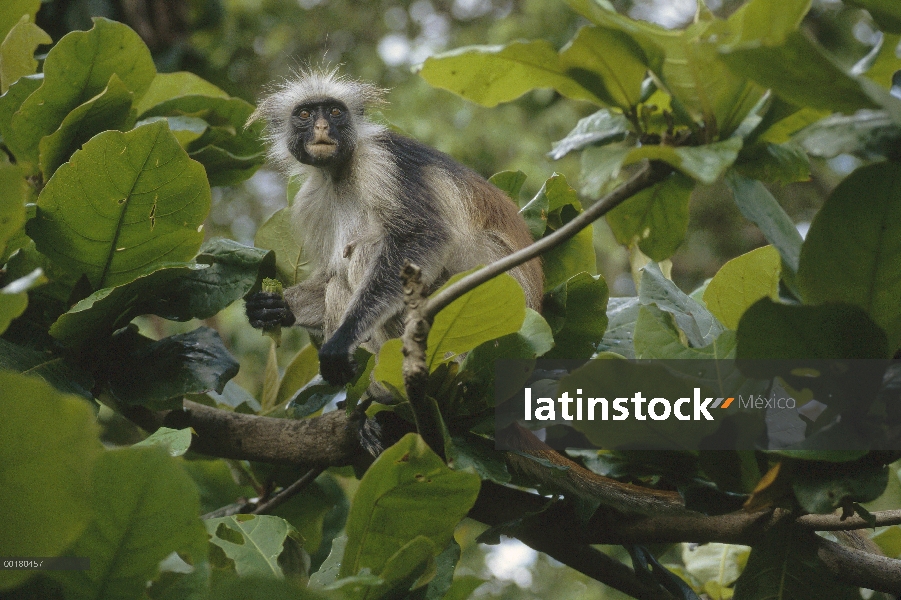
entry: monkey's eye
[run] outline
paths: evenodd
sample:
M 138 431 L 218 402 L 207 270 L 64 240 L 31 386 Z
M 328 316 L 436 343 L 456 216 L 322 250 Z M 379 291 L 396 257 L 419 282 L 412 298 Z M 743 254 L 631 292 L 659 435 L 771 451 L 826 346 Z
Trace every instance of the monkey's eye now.
M 297 115 L 300 119 L 306 120 L 306 119 L 310 118 L 311 114 L 310 111 L 304 109 L 298 112 Z
M 339 108 L 335 107 L 333 107 L 330 112 L 331 116 L 333 117 L 337 117 L 341 116 L 342 112 Z

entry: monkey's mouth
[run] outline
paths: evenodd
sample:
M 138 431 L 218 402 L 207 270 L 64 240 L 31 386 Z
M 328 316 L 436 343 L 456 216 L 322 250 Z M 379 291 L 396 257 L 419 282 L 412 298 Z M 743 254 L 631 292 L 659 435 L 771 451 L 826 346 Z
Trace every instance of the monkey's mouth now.
M 335 154 L 337 149 L 337 143 L 330 140 L 317 140 L 316 142 L 308 145 L 307 150 L 312 157 L 319 158 L 328 158 Z

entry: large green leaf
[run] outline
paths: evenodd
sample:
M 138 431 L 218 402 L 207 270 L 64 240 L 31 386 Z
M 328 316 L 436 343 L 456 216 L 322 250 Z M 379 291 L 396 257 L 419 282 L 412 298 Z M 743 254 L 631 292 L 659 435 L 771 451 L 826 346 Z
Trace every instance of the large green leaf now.
M 447 545 L 456 526 L 472 506 L 478 493 L 480 480 L 476 474 L 452 471 L 416 434 L 409 434 L 379 456 L 363 477 L 352 504 L 346 527 L 348 539 L 339 573 L 344 577 L 358 574 L 361 569 L 368 568 L 374 573 L 380 573 L 392 555 L 418 536 L 423 536 L 433 543 L 437 553 Z
M 810 179 L 810 162 L 803 149 L 795 143 L 776 144 L 761 142 L 743 148 L 735 164 L 736 171 L 751 179 L 757 179 L 769 182 L 784 184 L 800 181 L 806 181 Z
M 602 109 L 587 117 L 580 119 L 575 128 L 563 139 L 553 144 L 553 150 L 549 153 L 550 157 L 556 160 L 561 158 L 570 152 L 578 150 L 590 145 L 603 145 L 624 139 L 630 128 L 629 123 L 625 116 L 607 109 Z
M 94 381 L 90 373 L 73 364 L 69 358 L 47 351 L 38 350 L 13 343 L 4 339 L 0 339 L 0 368 L 25 374 L 35 378 L 39 378 L 54 386 L 60 392 L 79 395 L 89 400 L 94 399 L 91 391 L 94 386 Z
M 189 96 L 203 96 L 215 98 L 228 98 L 228 94 L 213 84 L 190 72 L 181 71 L 170 73 L 157 73 L 146 92 L 137 104 L 136 109 L 139 117 L 141 117 L 157 106 L 178 97 Z
M 901 345 L 901 163 L 883 162 L 858 169 L 836 187 L 814 219 L 807 238 L 802 248 L 798 273 L 798 284 L 807 303 L 842 302 L 859 305 L 886 331 L 891 350 Z
M 775 300 L 778 296 L 778 286 L 781 270 L 781 261 L 777 250 L 770 245 L 754 250 L 729 261 L 720 269 L 707 286 L 703 296 L 704 303 L 723 325 L 730 329 L 736 330 L 741 317 L 750 306 L 762 298 L 767 297 Z
M 18 150 L 17 159 L 36 164 L 38 158 L 38 146 L 41 138 L 54 132 L 70 112 L 104 90 L 113 74 L 117 75 L 129 90 L 139 97 L 147 90 L 156 72 L 150 52 L 137 34 L 126 25 L 98 17 L 94 19 L 94 27 L 87 32 L 77 31 L 67 34 L 49 52 L 44 64 L 44 81 L 40 88 L 25 101 L 12 119 L 11 139 Z
M 130 282 L 154 264 L 190 260 L 203 240 L 202 223 L 209 210 L 211 197 L 203 166 L 189 159 L 163 121 L 146 125 L 125 133 L 111 131 L 95 136 L 58 169 L 39 196 L 37 217 L 29 222 L 28 231 L 40 251 L 74 275 L 86 274 L 94 290 Z
M 52 38 L 40 28 L 29 20 L 29 16 L 25 16 L 13 27 L 0 44 L 0 93 L 5 93 L 13 83 L 21 77 L 34 74 L 37 70 L 38 63 L 34 56 L 35 51 L 39 45 L 44 45 L 52 43 Z
M 629 164 L 638 162 L 644 159 L 664 161 L 685 174 L 703 183 L 710 184 L 716 181 L 736 159 L 742 147 L 742 140 L 738 137 L 733 137 L 722 141 L 696 146 L 676 147 L 664 145 L 644 145 L 630 150 L 623 164 Z
M 725 179 L 732 192 L 735 202 L 744 216 L 758 226 L 768 242 L 778 250 L 784 264 L 792 274 L 797 272 L 803 239 L 794 224 L 773 196 L 760 182 L 743 177 L 731 171 Z
M 276 258 L 276 269 L 280 280 L 287 286 L 291 286 L 305 279 L 311 271 L 312 267 L 309 260 L 304 257 L 302 246 L 297 239 L 291 221 L 291 207 L 285 207 L 273 214 L 257 231 L 254 241 L 256 247 L 274 251 Z
M 68 160 L 71 155 L 94 135 L 110 129 L 125 130 L 130 129 L 134 122 L 132 107 L 133 94 L 120 79 L 113 73 L 107 87 L 96 96 L 76 108 L 69 113 L 56 131 L 40 140 L 40 167 L 45 179 L 49 179 L 60 165 Z
M 684 293 L 670 280 L 665 277 L 656 263 L 650 263 L 643 268 L 639 288 L 639 299 L 642 305 L 654 304 L 662 310 L 672 315 L 676 324 L 685 335 L 692 346 L 697 348 L 707 346 L 723 332 L 724 328 L 705 306 Z
M 272 252 L 245 246 L 230 240 L 216 238 L 204 244 L 194 263 L 169 265 L 138 277 L 125 285 L 100 290 L 76 304 L 51 326 L 50 333 L 68 345 L 81 345 L 90 339 L 108 336 L 140 314 L 155 314 L 171 320 L 183 321 L 209 318 L 248 293 L 261 277 L 272 273 L 274 260 Z
M 256 575 L 281 578 L 285 575 L 279 563 L 279 557 L 284 552 L 292 552 L 291 546 L 298 548 L 302 547 L 302 541 L 296 529 L 289 523 L 280 517 L 265 515 L 237 515 L 228 517 L 205 519 L 204 524 L 208 533 L 211 537 L 210 542 L 220 548 L 228 558 L 234 562 L 234 569 L 240 577 Z
M 3 534 L 0 538 L 0 554 L 6 557 L 56 557 L 77 538 L 88 524 L 91 511 L 91 473 L 102 447 L 98 438 L 98 428 L 91 408 L 83 399 L 62 394 L 40 380 L 22 375 L 0 371 L 0 386 L 4 391 L 0 396 L 0 440 L 0 503 L 4 516 Z M 11 589 L 34 575 L 34 571 L 2 569 L 0 573 L 0 590 Z
M 0 99 L 0 133 L 3 137 L 4 145 L 17 157 L 24 157 L 28 150 L 21 145 L 22 140 L 17 140 L 15 132 L 11 122 L 12 117 L 28 97 L 38 89 L 43 82 L 43 75 L 33 75 L 19 78 Z M 37 161 L 32 161 L 32 164 L 26 164 L 23 158 L 19 158 L 19 168 L 27 168 L 28 174 L 37 173 Z
M 736 72 L 756 81 L 761 85 L 771 89 L 781 97 L 800 106 L 850 113 L 863 108 L 879 108 L 878 104 L 871 99 L 859 80 L 848 74 L 822 49 L 802 33 L 796 32 L 789 35 L 783 44 L 778 46 L 763 46 L 727 51 L 721 58 Z
M 854 358 L 886 358 L 889 354 L 885 333 L 859 307 L 845 304 L 830 304 L 819 306 L 794 306 L 778 304 L 767 297 L 758 301 L 745 311 L 739 323 L 737 331 L 737 355 L 739 359 L 817 359 Z
M 552 88 L 570 98 L 604 104 L 602 100 L 568 76 L 557 52 L 550 43 L 543 39 L 530 42 L 514 42 L 505 46 L 479 46 L 467 47 L 429 57 L 421 67 L 419 73 L 430 85 L 451 91 L 469 100 L 488 107 L 512 100 L 535 88 Z
M 606 218 L 618 242 L 627 246 L 636 242 L 643 253 L 656 261 L 662 261 L 671 256 L 682 242 L 687 231 L 689 216 L 689 203 L 694 184 L 690 178 L 680 174 L 675 174 L 664 181 L 640 192 L 609 212 Z
M 22 16 L 28 14 L 32 22 L 41 4 L 40 0 L 6 0 L 0 8 L 0 40 L 4 39 L 10 31 L 20 20 Z
M 522 289 L 513 277 L 505 273 L 486 282 L 455 300 L 437 314 L 429 332 L 427 343 L 428 350 L 427 359 L 431 371 L 450 357 L 473 349 L 483 342 L 517 332 L 525 319 L 525 299 Z M 449 280 L 448 285 L 460 279 L 465 274 L 460 274 Z
M 831 158 L 841 154 L 851 154 L 867 160 L 898 156 L 901 145 L 901 128 L 886 111 L 860 111 L 852 115 L 833 115 L 818 121 L 800 131 L 794 138 L 811 156 Z
M 676 328 L 672 317 L 654 305 L 647 305 L 640 308 L 633 332 L 635 357 L 639 359 L 715 359 L 732 358 L 735 350 L 735 334 L 728 331 L 722 332 L 707 345 L 702 347 L 686 347 L 681 338 L 680 330 Z
M 139 335 L 128 329 L 117 335 L 113 342 L 111 351 L 115 354 L 116 362 L 109 366 L 105 374 L 108 378 L 110 390 L 119 400 L 129 404 L 148 404 L 153 407 L 167 407 L 171 404 L 181 406 L 180 396 L 191 393 L 197 394 L 212 390 L 222 394 L 225 384 L 237 374 L 240 366 L 224 346 L 217 331 L 203 326 L 188 333 L 175 335 L 154 341 Z M 175 397 L 176 402 L 165 402 Z
M 856 600 L 861 597 L 857 588 L 838 581 L 817 557 L 816 537 L 796 529 L 783 526 L 777 526 L 768 531 L 761 542 L 752 548 L 746 567 L 736 582 L 733 600 L 769 600 L 773 599 L 810 600 L 819 600 L 826 598 L 837 600 Z
M 159 562 L 174 551 L 185 552 L 196 560 L 206 555 L 206 535 L 198 518 L 199 496 L 196 486 L 180 465 L 161 448 L 129 448 L 106 452 L 99 457 L 91 480 L 93 519 L 88 528 L 69 551 L 70 556 L 90 557 L 90 569 L 86 571 L 70 571 L 54 573 L 63 585 L 66 597 L 74 600 L 91 599 L 103 600 L 132 599 L 141 595 L 148 581 L 157 575 Z
M 644 49 L 625 33 L 615 29 L 591 26 L 580 29 L 571 42 L 559 52 L 561 65 L 566 74 L 606 104 L 629 110 L 638 104 L 641 98 L 641 90 L 649 65 L 661 58 L 646 56 Z
M 608 322 L 606 312 L 609 291 L 604 277 L 591 275 L 583 272 L 574 276 L 547 294 L 544 311 L 554 335 L 555 346 L 544 355 L 548 358 L 577 359 L 591 357 L 604 335 Z
M 538 239 L 552 233 L 577 216 L 582 210 L 577 193 L 569 185 L 564 176 L 556 173 L 547 180 L 537 195 L 519 211 L 526 221 L 534 238 Z M 596 273 L 596 259 L 593 244 L 593 229 L 590 225 L 564 243 L 554 248 L 545 254 L 542 262 L 545 278 L 545 291 L 552 289 L 565 282 L 573 276 L 581 272 Z

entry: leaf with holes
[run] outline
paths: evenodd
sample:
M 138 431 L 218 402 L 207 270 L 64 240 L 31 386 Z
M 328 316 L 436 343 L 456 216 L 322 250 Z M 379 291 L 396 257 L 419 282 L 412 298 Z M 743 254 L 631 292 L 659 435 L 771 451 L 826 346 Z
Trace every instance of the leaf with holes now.
M 60 167 L 40 194 L 36 218 L 30 221 L 27 229 L 40 251 L 74 276 L 86 275 L 94 290 L 129 283 L 157 263 L 191 260 L 203 241 L 202 224 L 209 210 L 211 194 L 203 167 L 189 158 L 163 122 L 155 122 L 125 133 L 110 131 L 95 136 L 65 164 Z

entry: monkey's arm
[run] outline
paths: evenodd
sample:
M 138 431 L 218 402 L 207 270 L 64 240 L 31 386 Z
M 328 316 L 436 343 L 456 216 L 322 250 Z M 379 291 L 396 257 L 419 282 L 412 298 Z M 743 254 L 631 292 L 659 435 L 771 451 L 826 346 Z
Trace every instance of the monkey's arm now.
M 341 384 L 351 380 L 356 372 L 351 356 L 356 347 L 368 336 L 369 332 L 397 313 L 403 307 L 403 292 L 400 276 L 401 269 L 407 260 L 423 266 L 425 271 L 433 264 L 447 234 L 436 225 L 430 225 L 405 223 L 403 232 L 388 230 L 383 238 L 381 247 L 367 268 L 364 278 L 352 297 L 336 331 L 323 345 L 319 352 L 321 376 L 330 383 Z

